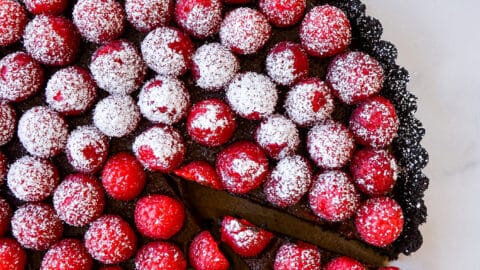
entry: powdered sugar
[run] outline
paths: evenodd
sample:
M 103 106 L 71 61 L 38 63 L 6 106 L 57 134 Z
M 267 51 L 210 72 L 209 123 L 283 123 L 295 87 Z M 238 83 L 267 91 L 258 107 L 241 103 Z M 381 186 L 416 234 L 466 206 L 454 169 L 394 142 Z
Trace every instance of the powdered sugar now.
M 122 137 L 134 131 L 141 119 L 140 111 L 134 100 L 130 96 L 112 95 L 98 102 L 93 113 L 93 121 L 96 127 L 106 135 L 112 137 Z
M 12 138 L 15 132 L 16 126 L 16 115 L 15 111 L 11 105 L 4 103 L 0 103 L 0 146 L 1 146 L 9 142 Z
M 1 2 L 0 9 L 0 25 L 2 26 L 0 30 L 0 46 L 4 46 L 12 44 L 20 40 L 22 36 L 22 33 L 28 20 L 27 15 L 23 7 L 16 1 L 7 0 Z
M 69 162 L 74 168 L 76 170 L 81 172 L 90 173 L 97 171 L 103 165 L 108 153 L 108 138 L 96 128 L 92 126 L 80 126 L 71 132 L 68 138 L 66 148 L 66 154 Z
M 173 0 L 125 0 L 125 9 L 127 16 L 128 21 L 138 30 L 143 32 L 147 32 L 152 30 L 158 27 L 166 25 L 170 21 L 172 13 L 173 5 Z
M 280 159 L 292 154 L 297 150 L 300 140 L 297 128 L 293 122 L 284 116 L 275 113 L 263 121 L 258 127 L 255 134 L 255 140 L 273 159 Z
M 178 24 L 188 33 L 198 38 L 205 38 L 218 32 L 222 18 L 222 9 L 221 0 L 177 0 L 175 8 L 175 17 Z

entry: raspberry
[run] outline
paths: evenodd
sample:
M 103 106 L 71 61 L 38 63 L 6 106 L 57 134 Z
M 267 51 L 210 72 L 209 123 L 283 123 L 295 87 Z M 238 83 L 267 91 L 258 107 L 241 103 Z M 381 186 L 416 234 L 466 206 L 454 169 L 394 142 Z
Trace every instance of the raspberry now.
M 93 258 L 105 264 L 113 264 L 122 262 L 127 260 L 134 254 L 136 246 L 136 236 L 129 224 L 120 217 L 115 215 L 105 215 L 92 222 L 85 234 L 85 246 L 87 250 Z
M 11 270 L 24 270 L 26 266 L 27 262 L 27 255 L 25 251 L 18 242 L 12 239 L 8 238 L 0 238 L 0 269 Z
M 46 102 L 48 103 L 51 108 L 65 115 L 79 115 L 83 113 L 93 105 L 97 95 L 97 87 L 90 73 L 84 68 L 77 66 L 72 66 L 56 71 L 50 78 L 45 89 Z
M 240 7 L 228 12 L 225 16 L 221 24 L 219 35 L 222 44 L 234 52 L 240 54 L 252 54 L 258 52 L 267 42 L 271 35 L 271 28 L 265 16 L 255 9 L 244 7 Z
M 0 60 L 0 98 L 15 102 L 23 101 L 39 91 L 44 82 L 44 70 L 31 56 L 23 52 L 15 52 L 6 56 Z
M 0 197 L 0 237 L 6 233 L 9 229 L 11 218 L 13 214 L 12 209 L 7 200 L 2 197 Z
M 16 114 L 14 108 L 10 105 L 6 103 L 1 103 L 0 101 L 0 146 L 7 144 L 13 137 L 16 127 Z M 0 174 L 0 178 L 1 176 L 3 174 Z
M 40 269 L 44 270 L 67 269 L 72 270 L 76 270 L 91 269 L 93 265 L 93 261 L 85 248 L 80 240 L 69 238 L 71 239 L 64 239 L 51 247 L 43 257 Z
M 144 32 L 148 32 L 158 27 L 167 25 L 171 19 L 173 12 L 173 4 L 174 4 L 172 0 L 152 0 L 148 1 L 140 0 L 125 0 L 125 9 L 128 21 L 139 31 Z
M 25 10 L 21 4 L 15 1 L 9 0 L 0 0 L 0 46 L 7 46 L 12 44 L 20 40 L 23 32 L 28 21 L 27 14 Z
M 27 24 L 23 36 L 24 41 L 23 43 L 26 50 L 34 59 L 45 65 L 60 66 L 71 64 L 75 59 L 79 50 L 80 37 L 73 23 L 69 20 L 63 17 L 47 15 L 38 15 Z
M 125 152 L 121 152 L 110 157 L 103 168 L 101 177 L 103 186 L 108 194 L 115 199 L 124 201 L 131 200 L 138 196 L 145 186 L 146 180 L 146 175 L 141 164 L 138 161 L 132 154 Z
M 245 141 L 241 141 L 230 145 L 218 153 L 216 163 L 216 170 L 226 190 L 233 193 L 242 194 L 246 193 L 260 186 L 268 174 L 268 160 L 261 148 L 252 142 Z
M 174 77 L 159 75 L 145 83 L 140 92 L 138 99 L 138 104 L 141 112 L 145 118 L 155 123 L 167 124 L 170 125 L 179 122 L 187 114 L 187 110 L 190 104 L 190 96 L 183 82 Z
M 68 4 L 68 0 L 24 0 L 25 5 L 29 12 L 36 15 L 43 14 L 58 15 L 60 14 L 66 9 Z
M 67 140 L 66 148 L 65 150 L 68 161 L 73 166 L 75 170 L 85 173 L 92 173 L 97 171 L 101 168 L 107 157 L 108 151 L 108 138 L 104 135 L 96 128 L 92 126 L 79 126 L 71 132 Z
M 138 200 L 135 207 L 135 214 L 134 214 L 136 226 L 140 233 L 148 237 L 156 239 L 168 239 L 180 231 L 185 221 L 185 210 L 183 204 L 179 201 L 168 196 L 162 195 L 149 195 Z
M 175 17 L 176 21 L 186 32 L 195 37 L 202 39 L 217 33 L 219 30 L 222 19 L 222 6 L 220 0 L 177 0 L 175 7 Z
M 398 238 L 403 229 L 404 221 L 403 213 L 401 208 L 396 201 L 388 197 L 379 197 L 368 199 L 359 209 L 355 221 L 356 228 L 362 239 L 369 244 L 380 247 L 384 247 L 390 244 Z
M 0 186 L 2 185 L 7 174 L 8 169 L 7 168 L 8 164 L 7 163 L 7 158 L 0 150 Z
M 274 270 L 311 270 L 320 269 L 321 263 L 321 255 L 317 247 L 303 242 L 299 242 L 297 243 L 286 243 L 281 246 L 278 250 L 276 254 L 274 265 Z
M 313 7 L 305 16 L 301 24 L 299 33 L 301 42 L 308 54 L 319 57 L 329 57 L 345 50 L 349 45 L 351 41 L 351 28 L 349 20 L 343 11 L 337 7 L 326 5 Z
M 173 244 L 164 242 L 150 242 L 138 250 L 135 260 L 135 268 L 139 270 L 187 270 L 187 263 L 183 254 L 179 247 Z
M 280 85 L 290 85 L 307 76 L 309 70 L 308 57 L 303 49 L 296 43 L 285 41 L 276 44 L 268 53 L 265 64 L 266 66 L 266 70 L 271 79 Z
M 368 270 L 361 263 L 351 258 L 345 256 L 341 256 L 333 259 L 326 265 L 324 269 L 327 270 Z
M 293 154 L 295 153 L 300 143 L 299 133 L 294 123 L 289 119 L 279 114 L 275 114 L 262 121 L 256 130 L 254 137 L 256 142 L 258 143 L 269 156 L 277 160 Z
M 53 205 L 60 219 L 73 226 L 81 227 L 89 224 L 102 215 L 105 204 L 105 199 L 100 181 L 92 176 L 81 174 L 72 174 L 65 177 L 65 178 L 55 191 L 53 198 Z
M 121 40 L 116 40 L 107 43 L 96 50 L 92 56 L 92 59 L 90 65 L 90 69 L 99 87 L 105 90 L 111 94 L 130 94 L 139 88 L 143 82 L 146 72 L 146 66 L 136 46 L 129 41 Z
M 173 127 L 157 125 L 150 128 L 137 136 L 132 146 L 132 150 L 139 161 L 150 171 L 169 172 L 178 167 L 182 162 L 184 158 L 186 150 L 182 137 Z
M 125 13 L 122 5 L 115 0 L 81 0 L 76 3 L 73 9 L 72 16 L 74 22 L 82 36 L 87 40 L 94 43 L 104 43 L 116 39 L 123 33 L 125 26 Z
M 214 168 L 208 163 L 204 161 L 193 161 L 173 171 L 175 175 L 184 178 L 182 179 L 193 181 L 199 184 L 219 190 L 223 189 L 223 186 Z
M 349 160 L 354 150 L 355 144 L 352 133 L 344 126 L 341 123 L 330 120 L 312 127 L 308 133 L 307 140 L 307 149 L 312 159 L 319 167 L 326 168 L 339 168 L 345 165 Z
M 141 119 L 141 113 L 135 101 L 129 95 L 111 95 L 101 100 L 97 103 L 93 113 L 93 122 L 96 127 L 107 136 L 114 137 L 122 137 L 127 135 L 134 131 L 138 125 Z
M 350 119 L 350 128 L 357 142 L 357 143 L 375 148 L 383 148 L 389 145 L 396 136 L 399 124 L 395 109 L 389 100 L 378 96 L 369 99 L 360 104 L 353 112 Z
M 11 165 L 7 177 L 8 185 L 13 194 L 19 199 L 24 201 L 31 202 L 42 201 L 52 194 L 60 181 L 58 171 L 54 164 L 50 160 L 37 158 L 30 156 L 24 156 Z
M 221 234 L 221 240 L 231 247 L 234 252 L 244 257 L 254 257 L 260 254 L 270 242 L 274 236 L 271 232 L 256 226 L 244 219 L 238 219 L 231 216 L 225 216 L 222 221 Z
M 12 230 L 12 234 L 21 245 L 26 248 L 36 250 L 46 250 L 61 239 L 63 232 L 63 226 L 61 221 L 57 216 L 53 208 L 49 205 L 41 203 L 37 203 L 35 204 L 25 204 L 17 209 L 14 214 L 11 222 Z
M 349 176 L 345 172 L 333 170 L 335 171 L 327 171 L 317 175 L 315 180 L 309 193 L 309 201 L 311 209 L 317 216 L 330 222 L 337 222 L 345 220 L 349 218 L 354 214 L 358 207 L 360 197 L 358 193 L 355 189 L 354 185 Z
M 268 19 L 270 23 L 277 27 L 286 27 L 295 25 L 302 17 L 306 7 L 306 0 L 260 0 L 259 5 L 260 10 Z
M 194 47 L 189 37 L 178 29 L 171 27 L 159 27 L 149 33 L 142 42 L 141 46 L 141 50 L 144 60 L 149 67 L 160 75 L 164 75 L 179 76 L 184 74 L 187 70 L 191 63 L 191 59 L 194 52 Z
M 236 128 L 235 116 L 227 104 L 218 99 L 208 99 L 196 103 L 191 109 L 186 122 L 188 134 L 192 137 L 193 140 L 203 145 L 210 146 L 218 146 L 226 143 L 232 136 Z
M 346 104 L 355 104 L 379 92 L 383 86 L 384 78 L 384 71 L 380 64 L 372 57 L 362 52 L 348 52 L 337 56 L 333 59 L 328 68 L 326 78 L 327 82 L 332 88 L 333 94 Z
M 219 248 L 217 243 L 212 236 L 209 231 L 203 231 L 196 236 L 193 240 L 189 248 L 189 257 L 190 263 L 194 269 L 199 270 L 227 270 L 230 266 L 228 261 L 222 252 Z

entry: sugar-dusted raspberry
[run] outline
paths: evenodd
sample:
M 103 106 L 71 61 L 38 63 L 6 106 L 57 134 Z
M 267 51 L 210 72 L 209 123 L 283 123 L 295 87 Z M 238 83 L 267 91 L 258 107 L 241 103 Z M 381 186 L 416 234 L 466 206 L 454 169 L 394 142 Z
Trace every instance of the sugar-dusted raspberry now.
M 384 72 L 382 67 L 379 62 L 372 57 L 365 53 L 356 51 L 344 53 L 335 57 L 329 65 L 326 77 L 327 82 L 332 88 L 333 94 L 339 98 L 343 102 L 347 104 L 353 104 L 363 100 L 379 92 L 383 86 L 384 78 Z
M 289 118 L 297 124 L 303 126 L 310 126 L 329 118 L 335 107 L 334 106 L 333 97 L 331 93 L 331 90 L 324 82 L 317 78 L 308 78 L 300 81 L 289 90 L 286 97 L 284 107 Z
M 273 270 L 313 270 L 320 269 L 321 263 L 321 255 L 317 247 L 313 245 L 307 243 L 301 242 L 296 243 L 286 243 L 281 246 L 278 250 L 275 257 L 274 265 Z
M 166 25 L 169 23 L 172 17 L 174 4 L 173 0 L 151 0 L 147 1 L 143 0 L 125 0 L 125 9 L 128 21 L 139 31 L 144 32 L 148 32 L 158 27 Z
M 146 72 L 146 66 L 139 52 L 134 44 L 129 41 L 123 40 L 116 40 L 107 43 L 96 50 L 92 56 L 90 65 L 90 69 L 99 87 L 105 90 L 111 94 L 129 94 L 138 89 L 141 85 L 143 83 Z
M 4 153 L 0 151 L 0 186 L 2 185 L 4 181 L 7 174 L 8 168 L 8 163 L 7 158 Z
M 0 238 L 0 269 L 9 270 L 24 270 L 26 266 L 27 262 L 27 255 L 25 251 L 18 242 L 13 239 L 7 238 Z
M 12 234 L 23 247 L 35 250 L 46 250 L 61 239 L 63 232 L 63 226 L 61 221 L 57 216 L 52 206 L 41 203 L 34 203 L 32 204 L 25 204 L 17 209 L 14 214 L 11 222 L 12 230 Z
M 135 233 L 128 223 L 120 217 L 116 215 L 105 215 L 92 222 L 85 234 L 85 247 L 92 257 L 98 261 L 105 264 L 116 264 L 128 260 L 134 254 L 137 240 Z
M 333 259 L 326 265 L 324 269 L 327 270 L 367 270 L 367 268 L 359 262 L 351 258 L 345 256 L 341 256 Z
M 7 200 L 2 197 L 0 197 L 0 237 L 6 233 L 9 229 L 11 218 L 13 214 L 13 211 Z
M 350 172 L 357 187 L 363 192 L 371 196 L 378 196 L 383 195 L 391 191 L 395 183 L 397 175 L 397 165 L 394 156 L 385 150 L 377 150 L 369 148 L 365 148 L 355 152 L 350 163 Z
M 69 238 L 62 240 L 50 248 L 44 256 L 41 263 L 40 270 L 53 270 L 60 269 L 79 270 L 92 269 L 93 265 L 93 261 L 91 257 L 80 240 Z
M 150 242 L 144 246 L 139 249 L 135 258 L 135 268 L 139 270 L 187 270 L 187 262 L 180 248 L 173 244 L 165 242 Z
M 134 131 L 138 125 L 141 119 L 141 114 L 139 108 L 133 98 L 127 95 L 112 95 L 103 99 L 97 103 L 93 113 L 93 121 L 95 126 L 106 135 L 112 137 L 122 137 L 127 135 Z
M 268 160 L 261 148 L 252 142 L 245 141 L 241 141 L 230 145 L 218 153 L 216 163 L 216 170 L 226 190 L 233 193 L 242 194 L 246 193 L 260 186 L 265 179 L 268 173 Z
M 195 37 L 202 39 L 215 34 L 219 31 L 220 26 L 222 19 L 222 7 L 221 0 L 177 0 L 175 7 L 175 20 L 186 32 Z
M 75 59 L 79 50 L 80 37 L 73 23 L 64 17 L 48 15 L 38 15 L 28 23 L 23 34 L 24 46 L 27 52 L 36 60 L 46 65 L 57 66 L 67 65 L 73 62 Z
M 278 97 L 277 89 L 274 83 L 266 76 L 262 74 L 254 72 L 244 72 L 236 75 L 232 82 L 228 86 L 226 90 L 226 97 L 233 110 L 242 117 L 252 120 L 259 120 L 268 116 L 274 112 Z
M 267 72 L 271 79 L 275 82 L 282 85 L 290 85 L 302 78 L 307 77 L 309 69 L 308 57 L 300 45 L 296 43 L 288 41 L 284 41 L 276 44 L 274 47 L 270 49 L 265 62 Z
M 271 27 L 264 15 L 258 11 L 254 9 L 246 7 L 241 7 L 236 9 L 235 9 L 226 14 L 221 24 L 219 35 L 222 44 L 234 52 L 240 54 L 253 54 L 260 50 L 268 41 L 271 35 Z
M 43 14 L 58 15 L 60 14 L 66 9 L 68 4 L 68 0 L 24 0 L 25 5 L 29 12 L 36 15 Z
M 313 56 L 324 57 L 332 56 L 345 50 L 349 45 L 351 41 L 351 28 L 349 20 L 343 11 L 336 7 L 327 5 L 313 7 L 305 16 L 301 24 L 300 31 L 300 39 L 302 44 L 308 53 Z
M 94 43 L 104 43 L 116 39 L 123 33 L 125 26 L 125 20 L 126 16 L 122 5 L 115 0 L 80 0 L 75 5 L 72 14 L 73 20 L 81 35 L 87 40 Z
M 145 186 L 146 180 L 146 175 L 142 166 L 135 156 L 127 152 L 121 152 L 110 157 L 103 168 L 101 177 L 102 179 L 102 183 L 108 195 L 117 200 L 127 201 L 133 199 L 138 196 Z
M 221 228 L 221 240 L 231 247 L 234 252 L 244 257 L 254 257 L 261 253 L 271 241 L 274 236 L 272 233 L 262 228 L 258 227 L 244 219 L 238 219 L 231 216 L 225 216 L 222 221 Z
M 20 40 L 23 32 L 28 21 L 27 14 L 25 10 L 21 4 L 16 1 L 10 0 L 0 0 L 0 46 L 5 46 L 10 45 Z
M 369 244 L 380 247 L 384 247 L 390 244 L 397 239 L 403 230 L 404 220 L 402 209 L 398 203 L 394 199 L 387 197 L 378 197 L 369 199 L 359 208 L 355 221 L 356 228 L 362 239 Z
M 234 113 L 231 110 L 229 106 L 219 99 L 207 99 L 194 104 L 187 117 L 187 131 L 194 141 L 207 146 L 218 146 L 227 142 L 232 136 L 236 128 L 236 122 Z
M 4 145 L 9 142 L 12 138 L 15 132 L 16 126 L 16 114 L 14 108 L 10 105 L 6 103 L 1 103 L 1 100 L 0 103 L 0 146 Z M 0 176 L 1 178 L 1 173 Z
M 76 171 L 87 173 L 92 173 L 97 171 L 101 168 L 107 157 L 108 153 L 108 138 L 96 128 L 93 126 L 80 126 L 71 132 L 68 138 L 65 151 L 68 161 Z
M 152 122 L 170 125 L 179 122 L 182 118 L 186 116 L 188 107 L 190 106 L 190 96 L 183 82 L 175 77 L 158 75 L 144 84 L 138 97 L 138 105 L 143 116 Z
M 65 178 L 55 191 L 53 198 L 53 204 L 58 216 L 69 225 L 81 227 L 89 224 L 96 219 L 102 214 L 105 204 L 105 198 L 101 184 L 95 177 L 83 174 L 72 174 L 65 177 Z
M 132 146 L 132 150 L 139 161 L 150 171 L 169 172 L 178 167 L 182 162 L 185 156 L 186 148 L 181 135 L 173 127 L 158 125 L 145 131 L 138 136 L 136 138 Z
M 24 100 L 36 93 L 42 86 L 44 82 L 44 71 L 40 64 L 34 60 L 31 56 L 26 53 L 18 51 L 10 54 L 0 60 L 0 98 L 15 102 Z
M 307 149 L 312 159 L 319 167 L 326 168 L 339 168 L 345 165 L 349 160 L 353 153 L 355 146 L 355 142 L 352 133 L 342 124 L 332 120 L 328 120 L 311 128 L 307 137 Z
M 290 119 L 278 114 L 274 114 L 263 120 L 255 131 L 255 140 L 269 156 L 275 159 L 280 159 L 295 153 L 300 142 L 299 133 L 294 123 Z
M 59 183 L 60 179 L 58 171 L 54 164 L 50 160 L 38 158 L 30 156 L 24 156 L 13 163 L 10 167 L 7 177 L 7 182 L 9 187 L 12 192 L 18 199 L 29 202 L 33 202 L 42 201 L 52 194 Z
M 302 17 L 304 13 L 306 6 L 306 0 L 259 0 L 259 6 L 260 10 L 268 19 L 270 23 L 277 27 L 286 27 L 295 25 Z
M 226 270 L 230 267 L 229 263 L 227 259 L 219 248 L 217 243 L 210 233 L 209 231 L 201 231 L 193 240 L 190 245 L 189 250 L 189 260 L 194 269 L 199 270 Z
M 97 86 L 88 70 L 78 66 L 72 66 L 56 71 L 50 78 L 45 89 L 46 102 L 48 103 L 51 108 L 65 115 L 78 115 L 83 113 L 93 105 L 97 95 Z
M 317 216 L 330 222 L 335 222 L 342 221 L 349 218 L 354 214 L 358 207 L 360 202 L 360 198 L 359 194 L 355 189 L 353 182 L 347 174 L 341 171 L 334 170 L 332 171 L 326 171 L 316 176 L 316 177 L 309 193 L 309 201 L 311 209 Z
M 192 58 L 192 65 L 191 69 L 196 81 L 196 84 L 200 87 L 207 90 L 217 90 L 226 86 L 233 78 L 240 68 L 239 61 L 233 53 L 219 43 L 209 43 L 201 46 L 196 50 Z
M 194 47 L 188 35 L 177 29 L 172 27 L 159 27 L 149 33 L 144 39 L 141 44 L 141 51 L 146 64 L 153 70 L 159 74 L 164 75 L 179 76 L 185 73 L 190 65 L 192 56 L 194 52 Z
M 184 178 L 182 179 L 193 181 L 199 184 L 219 190 L 223 189 L 223 185 L 216 172 L 212 165 L 204 161 L 193 161 L 173 171 L 175 175 Z

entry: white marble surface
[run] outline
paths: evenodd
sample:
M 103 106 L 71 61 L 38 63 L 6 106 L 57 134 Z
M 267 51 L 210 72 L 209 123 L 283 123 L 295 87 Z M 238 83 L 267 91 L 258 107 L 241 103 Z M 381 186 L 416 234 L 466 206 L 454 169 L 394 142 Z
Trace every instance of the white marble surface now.
M 427 223 L 421 228 L 424 238 L 424 244 L 419 251 L 408 257 L 402 257 L 394 264 L 404 270 L 437 269 L 480 269 L 477 257 L 480 251 L 480 100 L 480 33 L 478 20 L 480 8 L 480 2 L 473 0 L 460 0 L 456 1 L 442 0 L 365 0 L 367 5 L 367 13 L 380 19 L 384 26 L 383 39 L 392 41 L 399 49 L 399 63 L 407 67 L 411 74 L 410 90 L 418 96 L 419 109 L 417 114 L 428 131 L 423 143 L 430 154 L 430 162 L 425 172 L 431 179 L 429 188 L 426 194 L 426 200 L 429 214 Z

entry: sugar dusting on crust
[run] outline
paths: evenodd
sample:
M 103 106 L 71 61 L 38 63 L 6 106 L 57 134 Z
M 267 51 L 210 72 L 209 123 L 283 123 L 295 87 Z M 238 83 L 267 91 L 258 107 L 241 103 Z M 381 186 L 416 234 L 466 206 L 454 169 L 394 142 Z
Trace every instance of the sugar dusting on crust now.
M 143 32 L 147 32 L 152 30 L 157 27 L 166 25 L 170 21 L 171 17 L 172 10 L 173 4 L 173 0 L 125 0 L 125 9 L 127 16 L 128 21 L 138 30 Z
M 121 137 L 133 132 L 136 128 L 141 118 L 140 110 L 134 100 L 129 96 L 111 95 L 98 102 L 93 113 L 93 121 L 96 127 L 106 135 L 112 137 Z
M 41 269 L 91 269 L 93 261 L 80 240 L 68 238 L 62 240 L 50 248 L 44 256 L 42 260 Z
M 274 114 L 263 121 L 258 127 L 255 134 L 255 140 L 269 155 L 275 159 L 280 159 L 292 154 L 297 150 L 300 140 L 298 131 L 294 123 L 290 119 L 278 114 Z
M 292 243 L 285 243 L 278 249 L 276 254 L 275 261 L 275 266 L 280 265 L 284 266 L 285 264 L 288 269 L 319 269 L 321 262 L 321 255 L 319 251 L 315 246 L 311 245 L 302 244 L 302 247 L 298 244 Z
M 0 103 L 0 146 L 4 145 L 5 144 L 11 140 L 15 132 L 16 126 L 16 115 L 15 111 L 11 105 L 4 103 L 5 104 Z M 1 179 L 1 174 L 0 177 Z
M 221 0 L 204 0 L 200 1 L 196 0 L 177 0 L 175 10 L 176 20 L 179 25 L 189 33 L 194 36 L 200 38 L 205 38 L 218 32 L 219 30 L 222 19 L 222 9 Z

